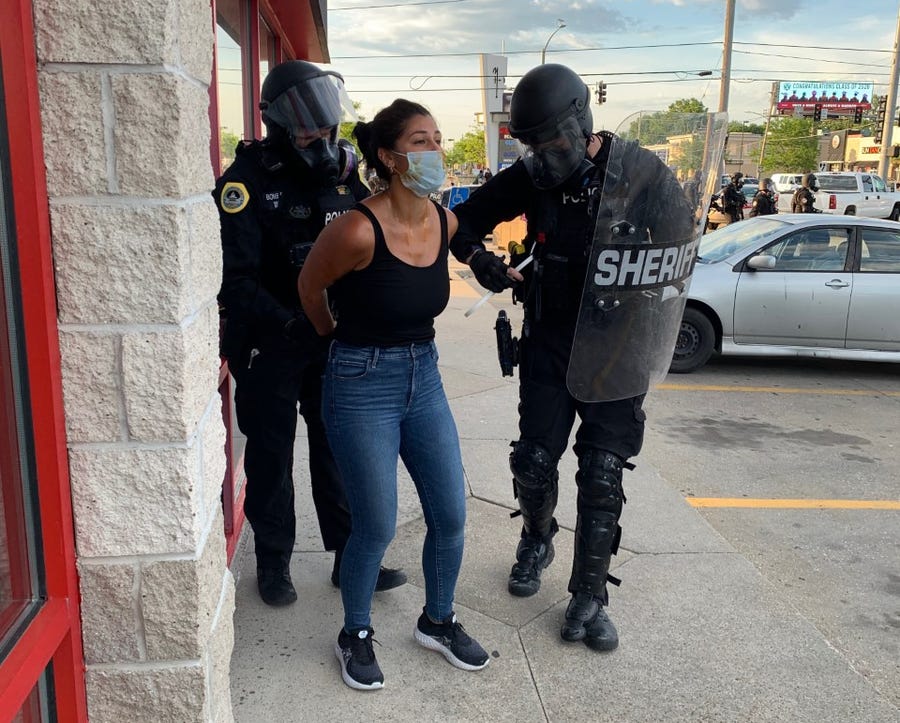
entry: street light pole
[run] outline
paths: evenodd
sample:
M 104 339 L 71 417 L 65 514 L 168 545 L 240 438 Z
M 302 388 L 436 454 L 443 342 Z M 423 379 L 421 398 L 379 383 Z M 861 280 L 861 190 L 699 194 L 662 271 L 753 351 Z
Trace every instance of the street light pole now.
M 557 19 L 558 27 L 551 33 L 546 42 L 541 52 L 541 64 L 545 64 L 545 59 L 546 51 L 550 41 L 557 32 L 562 29 L 566 27 L 566 23 L 561 19 Z

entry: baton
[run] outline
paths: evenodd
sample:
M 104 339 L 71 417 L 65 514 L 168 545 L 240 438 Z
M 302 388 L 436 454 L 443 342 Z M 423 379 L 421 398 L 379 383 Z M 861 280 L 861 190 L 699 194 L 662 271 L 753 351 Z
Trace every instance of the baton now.
M 481 297 L 478 301 L 465 312 L 464 316 L 469 317 L 491 297 L 496 292 L 489 291 Z M 520 271 L 533 261 L 533 254 L 531 254 L 519 264 L 515 268 L 516 271 Z

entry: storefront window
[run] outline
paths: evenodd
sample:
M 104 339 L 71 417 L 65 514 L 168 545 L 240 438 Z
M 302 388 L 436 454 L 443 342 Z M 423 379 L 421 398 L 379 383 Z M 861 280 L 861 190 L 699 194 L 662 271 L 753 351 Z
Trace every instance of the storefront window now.
M 31 427 L 27 403 L 27 370 L 24 356 L 20 303 L 20 286 L 17 269 L 15 226 L 12 209 L 12 195 L 9 163 L 5 100 L 0 84 L 0 661 L 8 651 L 22 629 L 40 605 L 42 581 L 36 540 L 40 538 L 36 508 L 36 483 L 33 470 L 31 441 L 29 431 Z
M 259 18 L 259 43 L 260 55 L 259 59 L 260 69 L 260 83 L 262 83 L 272 67 L 277 64 L 276 45 L 276 39 L 274 34 L 262 17 Z
M 217 13 L 217 85 L 219 138 L 221 151 L 221 172 L 233 162 L 237 142 L 253 134 L 246 131 L 252 127 L 248 113 L 247 92 L 244 69 L 245 25 L 243 19 L 247 4 L 239 0 L 221 0 L 216 3 Z
M 49 701 L 53 699 L 50 690 L 52 683 L 52 676 L 49 669 L 43 674 L 16 715 L 12 719 L 12 723 L 48 723 L 57 719 L 55 712 L 50 712 Z

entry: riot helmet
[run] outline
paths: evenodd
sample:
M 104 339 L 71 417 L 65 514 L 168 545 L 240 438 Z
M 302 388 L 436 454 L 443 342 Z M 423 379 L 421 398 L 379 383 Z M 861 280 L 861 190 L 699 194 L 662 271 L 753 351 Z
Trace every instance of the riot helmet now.
M 739 190 L 743 185 L 743 180 L 744 174 L 741 172 L 735 172 L 731 177 L 732 182 Z
M 773 182 L 771 178 L 764 178 L 760 180 L 759 189 L 765 191 L 772 190 L 773 186 Z
M 278 135 L 285 136 L 301 160 L 311 169 L 323 175 L 325 181 L 337 181 L 340 165 L 340 153 L 337 141 L 339 125 L 345 111 L 353 118 L 355 113 L 344 89 L 342 76 L 332 71 L 325 71 L 306 61 L 290 60 L 275 66 L 266 77 L 262 86 L 260 108 L 269 136 Z
M 578 75 L 566 66 L 555 64 L 544 64 L 529 71 L 521 78 L 511 97 L 509 133 L 523 145 L 525 165 L 536 187 L 546 189 L 557 187 L 573 176 L 585 160 L 587 141 L 591 134 L 593 122 L 590 107 L 590 91 Z
M 801 180 L 801 185 L 808 188 L 813 191 L 818 191 L 819 188 L 816 175 L 813 173 L 804 174 Z

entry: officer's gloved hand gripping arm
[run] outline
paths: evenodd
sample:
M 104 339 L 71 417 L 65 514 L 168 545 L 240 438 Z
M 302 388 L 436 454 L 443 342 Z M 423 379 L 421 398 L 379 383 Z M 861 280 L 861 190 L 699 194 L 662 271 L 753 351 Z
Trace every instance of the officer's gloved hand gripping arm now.
M 459 221 L 459 228 L 449 243 L 451 251 L 458 260 L 469 265 L 479 283 L 491 292 L 500 292 L 515 285 L 523 279 L 520 273 L 506 264 L 503 257 L 486 250 L 482 240 L 498 223 L 511 220 L 524 213 L 527 194 L 531 186 L 526 171 L 518 164 L 492 177 L 486 184 L 470 194 L 469 198 L 463 203 L 454 207 L 453 211 Z M 524 179 L 526 185 L 523 193 L 518 187 Z

